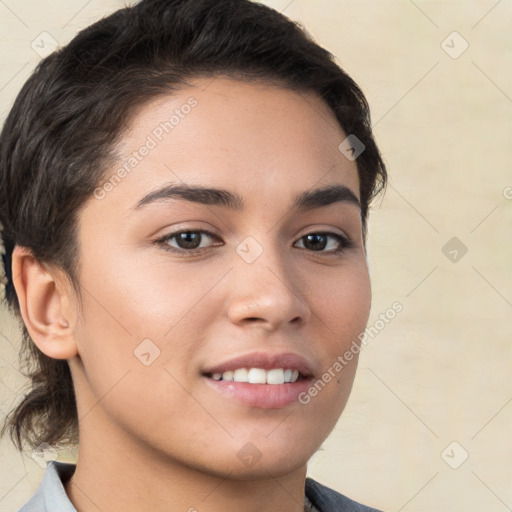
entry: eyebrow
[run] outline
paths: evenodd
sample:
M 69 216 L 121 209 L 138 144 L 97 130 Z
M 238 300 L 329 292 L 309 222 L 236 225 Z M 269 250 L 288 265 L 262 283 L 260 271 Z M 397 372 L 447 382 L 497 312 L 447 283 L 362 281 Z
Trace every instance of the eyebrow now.
M 169 184 L 144 196 L 133 209 L 137 210 L 149 204 L 176 198 L 206 205 L 212 205 L 225 207 L 235 211 L 243 211 L 245 207 L 245 202 L 239 194 L 223 189 L 191 185 L 181 185 Z M 360 209 L 360 202 L 356 195 L 347 187 L 343 185 L 330 185 L 325 187 L 305 191 L 296 196 L 292 206 L 292 210 L 304 211 L 327 206 L 340 202 L 354 204 Z

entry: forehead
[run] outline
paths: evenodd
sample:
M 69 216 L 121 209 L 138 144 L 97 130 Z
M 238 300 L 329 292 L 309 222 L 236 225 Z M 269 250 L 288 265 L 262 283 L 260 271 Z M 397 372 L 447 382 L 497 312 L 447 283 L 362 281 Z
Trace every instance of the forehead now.
M 133 207 L 144 194 L 167 183 L 215 186 L 238 191 L 249 203 L 253 200 L 279 197 L 283 202 L 288 192 L 291 198 L 306 189 L 332 184 L 341 183 L 351 188 L 355 195 L 359 197 L 359 183 L 356 163 L 346 158 L 338 148 L 346 136 L 329 107 L 318 97 L 311 93 L 298 92 L 268 83 L 243 81 L 219 77 L 196 79 L 172 94 L 159 97 L 139 109 L 133 117 L 117 149 L 117 162 L 107 173 L 103 183 L 112 182 L 107 198 L 125 207 Z

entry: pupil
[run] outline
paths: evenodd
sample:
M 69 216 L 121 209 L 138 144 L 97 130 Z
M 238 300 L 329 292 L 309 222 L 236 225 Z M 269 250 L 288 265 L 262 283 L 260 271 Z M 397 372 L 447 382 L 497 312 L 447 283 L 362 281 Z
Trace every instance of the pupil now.
M 196 233 L 190 232 L 184 232 L 186 233 L 181 233 L 178 239 L 181 243 L 179 244 L 182 248 L 193 248 L 191 249 L 197 248 L 198 244 L 198 241 L 200 241 L 200 235 Z M 183 246 L 184 243 L 184 247 Z
M 319 239 L 322 239 L 320 243 L 318 248 L 318 244 L 313 243 L 313 249 L 316 248 L 324 249 L 326 245 L 326 237 L 323 235 L 313 234 L 311 235 L 307 235 L 307 238 L 309 242 L 311 239 L 316 240 L 317 243 Z

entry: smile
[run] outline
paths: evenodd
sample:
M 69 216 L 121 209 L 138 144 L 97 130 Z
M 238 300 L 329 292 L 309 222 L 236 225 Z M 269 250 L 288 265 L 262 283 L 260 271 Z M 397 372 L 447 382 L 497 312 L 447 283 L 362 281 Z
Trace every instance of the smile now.
M 297 381 L 300 375 L 297 369 L 292 369 L 276 368 L 267 370 L 260 368 L 239 368 L 233 371 L 229 370 L 222 373 L 219 372 L 207 375 L 209 377 L 217 381 L 232 381 L 242 383 L 277 385 L 287 383 L 292 383 Z
M 284 408 L 293 404 L 299 404 L 298 396 L 309 388 L 314 376 L 313 365 L 311 361 L 301 355 L 291 352 L 278 353 L 252 352 L 203 368 L 201 373 L 205 383 L 209 388 L 214 390 L 216 395 L 222 397 L 232 403 L 262 409 L 275 409 Z

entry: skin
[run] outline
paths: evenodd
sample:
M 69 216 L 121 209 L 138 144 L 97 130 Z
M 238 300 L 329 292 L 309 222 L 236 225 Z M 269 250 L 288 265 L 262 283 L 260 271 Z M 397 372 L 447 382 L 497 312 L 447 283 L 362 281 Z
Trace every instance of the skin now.
M 62 271 L 36 261 L 27 249 L 16 247 L 13 259 L 15 282 L 24 320 L 35 343 L 50 357 L 67 359 L 72 372 L 79 414 L 80 446 L 76 472 L 65 488 L 77 511 L 182 511 L 217 512 L 228 510 L 302 512 L 306 463 L 333 429 L 349 396 L 357 363 L 357 356 L 306 405 L 296 402 L 279 409 L 258 409 L 225 397 L 205 384 L 201 369 L 256 350 L 274 353 L 290 350 L 310 361 L 317 379 L 345 352 L 366 326 L 371 304 L 371 290 L 362 236 L 360 210 L 356 204 L 344 201 L 300 213 L 290 210 L 297 193 L 327 185 L 345 185 L 359 198 L 358 168 L 337 149 L 346 136 L 328 107 L 318 97 L 274 86 L 218 78 L 198 79 L 174 95 L 157 98 L 136 113 L 118 149 L 119 159 L 107 178 L 142 146 L 155 128 L 193 95 L 198 104 L 137 166 L 101 199 L 90 198 L 79 215 L 81 309 Z M 243 212 L 172 198 L 134 210 L 134 206 L 145 194 L 170 183 L 219 187 L 238 193 L 247 204 Z M 193 231 L 205 229 L 219 237 L 201 239 L 202 254 L 182 257 L 154 241 L 183 228 Z M 347 236 L 355 246 L 334 255 L 340 243 L 328 236 L 325 248 L 308 245 L 304 235 L 328 231 Z M 236 252 L 236 247 L 250 235 L 264 252 L 250 265 Z M 149 366 L 144 365 L 133 353 L 144 339 L 150 339 L 161 353 Z M 236 454 L 250 441 L 262 457 L 249 468 Z M 179 250 L 177 238 L 166 243 Z

